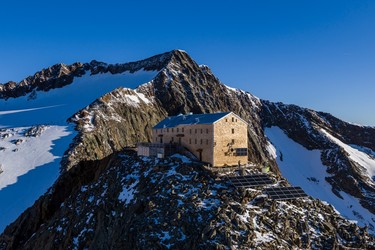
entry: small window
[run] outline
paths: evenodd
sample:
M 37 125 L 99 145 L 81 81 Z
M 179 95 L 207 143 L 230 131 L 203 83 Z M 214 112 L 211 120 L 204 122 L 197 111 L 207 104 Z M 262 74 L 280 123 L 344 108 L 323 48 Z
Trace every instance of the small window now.
M 192 129 L 190 129 L 190 134 L 192 134 Z
M 235 150 L 236 152 L 235 151 L 236 156 L 247 156 L 247 148 L 236 148 Z
M 207 135 L 209 131 L 207 128 L 206 131 Z
M 207 138 L 206 140 L 206 145 L 210 144 L 209 143 L 209 140 Z
M 232 127 L 232 134 L 234 134 L 234 129 Z
M 182 132 L 184 132 L 184 128 L 182 128 Z
M 197 129 L 195 129 L 195 134 L 197 134 Z
M 179 128 L 177 128 L 177 134 L 179 132 Z
M 174 132 L 174 128 L 172 128 L 172 132 Z
M 203 129 L 201 129 L 201 134 L 203 134 Z
M 232 139 L 231 143 L 234 144 L 235 143 L 235 139 Z
M 225 122 L 228 122 L 228 119 L 226 117 Z
M 191 144 L 191 137 L 189 140 L 189 144 Z
M 200 144 L 203 144 L 203 139 L 201 139 L 200 142 Z
M 171 137 L 171 142 L 174 142 L 174 137 Z
M 236 118 L 232 117 L 232 122 L 234 122 L 234 119 Z
M 237 117 L 235 121 L 237 122 Z

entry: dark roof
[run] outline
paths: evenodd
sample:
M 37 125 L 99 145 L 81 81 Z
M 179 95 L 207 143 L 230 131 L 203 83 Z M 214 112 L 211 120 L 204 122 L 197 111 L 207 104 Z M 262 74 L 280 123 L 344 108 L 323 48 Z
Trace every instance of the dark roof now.
M 213 123 L 229 114 L 231 112 L 221 112 L 221 113 L 199 114 L 195 114 L 181 115 L 169 117 L 166 118 L 153 127 L 154 129 L 165 128 L 170 128 L 175 127 L 179 125 L 183 125 L 204 124 L 213 124 Z

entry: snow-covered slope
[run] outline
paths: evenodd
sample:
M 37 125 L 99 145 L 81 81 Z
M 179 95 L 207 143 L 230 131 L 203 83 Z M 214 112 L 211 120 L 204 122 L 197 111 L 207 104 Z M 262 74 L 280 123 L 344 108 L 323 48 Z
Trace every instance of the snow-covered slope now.
M 7 114 L 0 116 L 0 126 L 9 126 L 14 127 L 31 125 L 36 123 L 43 124 L 47 124 L 66 125 L 66 120 L 76 112 L 90 104 L 96 99 L 118 87 L 127 87 L 134 88 L 153 79 L 156 75 L 158 71 L 139 71 L 132 73 L 127 72 L 119 74 L 114 74 L 108 73 L 92 75 L 88 72 L 81 77 L 75 78 L 72 84 L 60 88 L 49 90 L 48 92 L 40 91 L 33 92 L 25 96 L 16 98 L 10 98 L 6 100 L 0 98 L 0 112 L 8 111 Z M 15 111 L 18 110 L 23 110 L 22 116 L 17 112 L 11 113 L 9 111 Z M 25 109 L 30 109 L 29 111 Z
M 321 150 L 308 150 L 288 137 L 279 127 L 265 128 L 265 133 L 275 147 L 277 157 L 276 160 L 283 176 L 293 185 L 301 186 L 307 194 L 333 205 L 338 212 L 345 217 L 351 220 L 357 221 L 359 225 L 363 226 L 367 225 L 372 233 L 375 233 L 375 216 L 362 206 L 358 199 L 343 192 L 339 192 L 343 199 L 335 195 L 332 191 L 332 187 L 326 180 L 325 178 L 331 176 L 326 172 L 327 168 L 321 161 Z
M 61 155 L 53 150 L 72 141 L 61 162 L 62 171 L 52 187 L 9 226 L 0 237 L 0 249 L 68 248 L 73 243 L 79 243 L 78 248 L 100 246 L 129 247 L 130 241 L 146 248 L 155 247 L 155 241 L 162 238 L 169 246 L 176 237 L 166 227 L 177 225 L 189 232 L 181 247 L 194 249 L 204 245 L 197 245 L 197 239 L 208 244 L 210 239 L 218 238 L 225 248 L 241 245 L 268 248 L 282 244 L 287 248 L 318 248 L 324 246 L 333 248 L 340 244 L 350 247 L 366 248 L 373 239 L 367 235 L 367 229 L 360 228 L 340 216 L 328 205 L 310 198 L 299 200 L 279 202 L 260 195 L 258 190 L 237 190 L 227 184 L 217 191 L 214 184 L 207 186 L 207 173 L 200 168 L 182 168 L 183 179 L 169 171 L 170 163 L 177 167 L 182 163 L 148 161 L 140 160 L 134 153 L 124 152 L 125 160 L 118 152 L 141 141 L 151 140 L 151 127 L 167 116 L 182 113 L 211 113 L 221 111 L 232 111 L 248 122 L 248 159 L 256 166 L 267 162 L 272 176 L 286 185 L 290 185 L 282 176 L 275 158 L 278 153 L 267 141 L 263 127 L 279 126 L 291 138 L 308 149 L 322 150 L 319 159 L 319 151 L 305 152 L 301 149 L 294 149 L 296 153 L 312 160 L 308 170 L 291 176 L 289 180 L 304 178 L 301 185 L 311 194 L 320 192 L 323 198 L 333 203 L 340 199 L 330 194 L 330 184 L 338 197 L 345 197 L 336 208 L 350 218 L 358 220 L 364 215 L 362 226 L 369 220 L 356 204 L 355 200 L 351 200 L 352 208 L 346 207 L 347 194 L 358 197 L 362 205 L 375 215 L 375 190 L 357 172 L 360 168 L 354 161 L 349 159 L 346 152 L 321 132 L 322 128 L 348 145 L 359 145 L 361 151 L 375 150 L 375 129 L 350 125 L 330 115 L 295 106 L 261 100 L 246 92 L 225 86 L 206 66 L 199 66 L 183 51 L 173 51 L 134 63 L 109 65 L 104 63 L 94 62 L 72 66 L 57 65 L 40 72 L 17 85 L 13 82 L 0 86 L 0 97 L 7 101 L 0 102 L 0 126 L 16 127 L 18 137 L 27 139 L 24 128 L 33 125 L 37 117 L 52 128 L 63 126 L 69 135 L 48 143 L 52 148 L 49 160 L 56 159 L 51 164 L 58 162 Z M 0 191 L 13 187 L 30 188 L 22 180 L 30 176 L 31 180 L 40 182 L 44 175 L 30 175 L 45 168 L 37 167 L 25 175 L 18 177 L 18 182 Z M 197 231 L 197 210 L 221 216 L 213 221 L 201 220 Z M 204 201 L 216 190 L 215 199 L 221 200 L 217 209 Z M 135 184 L 126 178 L 139 171 L 146 179 Z M 76 134 L 65 122 L 68 117 L 75 123 Z M 191 179 L 193 183 L 184 183 L 184 179 L 196 173 L 202 177 Z M 6 138 L 5 143 L 14 148 L 18 142 Z M 190 199 L 179 208 L 181 194 Z M 116 86 L 133 87 L 148 81 L 135 90 Z M 9 201 L 18 193 L 9 191 Z M 124 245 L 118 245 L 115 239 L 125 240 Z M 198 201 L 196 191 L 205 193 Z M 109 88 L 98 91 L 103 83 Z M 358 214 L 354 217 L 349 217 L 353 210 Z M 190 214 L 184 213 L 194 204 Z M 98 223 L 93 227 L 87 227 L 94 221 Z M 165 217 L 159 210 L 164 206 Z M 284 157 L 288 157 L 295 152 L 288 152 Z M 50 90 L 47 95 L 41 90 Z M 237 213 L 242 220 L 236 220 Z M 210 241 L 217 247 L 217 241 Z M 117 163 L 112 161 L 118 156 Z M 252 199 L 250 206 L 245 205 Z M 158 223 L 160 217 L 164 223 Z M 325 167 L 330 175 L 324 172 Z
M 71 143 L 76 133 L 73 125 L 67 124 L 67 119 L 103 95 L 119 87 L 129 87 L 134 88 L 140 84 L 148 82 L 154 78 L 158 72 L 141 70 L 133 73 L 126 72 L 119 74 L 106 73 L 93 75 L 88 72 L 81 77 L 75 77 L 72 83 L 61 88 L 51 89 L 47 92 L 34 90 L 30 94 L 16 98 L 0 99 L 0 147 L 0 162 L 3 171 L 0 175 L 0 232 L 15 219 L 54 183 L 59 173 L 59 167 L 61 158 Z M 46 125 L 38 135 L 28 136 L 27 131 L 35 125 Z
M 372 150 L 368 149 L 367 150 L 363 147 L 362 147 L 355 145 L 351 145 L 351 146 L 344 143 L 326 131 L 326 130 L 322 129 L 323 134 L 330 140 L 345 150 L 351 160 L 357 163 L 363 168 L 362 170 L 362 174 L 367 176 L 369 179 L 368 181 L 375 185 L 375 160 L 374 155 Z

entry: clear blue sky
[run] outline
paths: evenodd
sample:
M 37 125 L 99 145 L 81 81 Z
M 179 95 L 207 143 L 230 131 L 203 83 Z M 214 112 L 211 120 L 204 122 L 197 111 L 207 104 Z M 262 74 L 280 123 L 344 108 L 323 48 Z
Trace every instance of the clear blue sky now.
M 43 68 L 59 62 L 70 63 L 77 61 L 87 62 L 93 59 L 109 62 L 124 62 L 140 59 L 177 48 L 184 49 L 200 64 L 207 64 L 225 84 L 246 90 L 261 98 L 295 104 L 314 109 L 329 112 L 347 121 L 375 126 L 375 1 L 358 0 L 270 1 L 264 0 L 250 1 L 99 1 L 66 1 L 2 1 L 0 8 L 0 82 L 4 83 L 10 80 L 19 81 Z

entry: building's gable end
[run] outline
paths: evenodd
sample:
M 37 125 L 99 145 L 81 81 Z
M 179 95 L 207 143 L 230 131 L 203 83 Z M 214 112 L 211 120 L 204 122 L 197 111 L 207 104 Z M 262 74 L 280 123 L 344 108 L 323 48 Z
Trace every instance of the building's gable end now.
M 229 112 L 228 114 L 215 121 L 213 124 L 215 124 L 220 121 L 229 116 L 229 115 L 233 115 L 234 116 L 247 125 L 249 124 L 239 116 L 236 114 L 232 112 Z

